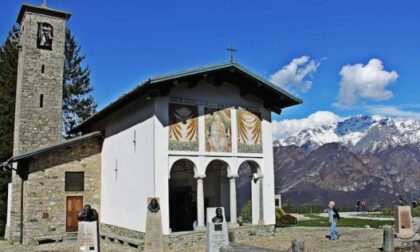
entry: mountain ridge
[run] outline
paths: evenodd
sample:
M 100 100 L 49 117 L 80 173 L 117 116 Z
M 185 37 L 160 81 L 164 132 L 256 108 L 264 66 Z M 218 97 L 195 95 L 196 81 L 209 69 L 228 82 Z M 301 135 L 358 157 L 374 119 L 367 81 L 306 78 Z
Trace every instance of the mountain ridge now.
M 392 206 L 398 203 L 398 194 L 402 195 L 409 201 L 419 197 L 420 187 L 420 122 L 413 120 L 406 120 L 365 116 L 355 116 L 333 124 L 328 124 L 315 128 L 308 128 L 283 139 L 274 142 L 274 159 L 276 192 L 282 194 L 284 202 L 289 201 L 297 205 L 309 204 L 316 205 L 324 205 L 330 200 L 336 200 L 342 205 L 353 206 L 357 200 L 364 199 L 370 203 L 370 207 Z
M 274 146 L 283 146 L 296 145 L 302 147 L 307 150 L 313 150 L 327 143 L 332 143 L 336 142 L 346 146 L 356 153 L 378 151 L 385 149 L 391 146 L 395 146 L 411 144 L 418 144 L 420 148 L 420 122 L 413 120 L 407 120 L 388 118 L 381 118 L 377 116 L 373 117 L 372 116 L 358 115 L 360 116 L 351 117 L 337 123 L 327 124 L 314 128 L 307 128 L 285 138 L 274 141 Z

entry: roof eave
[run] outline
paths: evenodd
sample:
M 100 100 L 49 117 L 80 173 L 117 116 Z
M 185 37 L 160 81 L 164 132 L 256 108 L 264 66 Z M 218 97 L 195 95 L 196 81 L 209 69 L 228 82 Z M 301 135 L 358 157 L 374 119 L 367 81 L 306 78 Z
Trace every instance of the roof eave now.
M 20 154 L 17 155 L 8 160 L 9 164 L 11 162 L 15 162 L 34 157 L 35 156 L 49 152 L 58 149 L 64 148 L 72 145 L 75 144 L 83 142 L 93 138 L 102 136 L 102 132 L 96 131 L 98 132 L 93 132 L 82 136 L 71 139 L 65 142 L 53 145 L 48 146 L 43 148 L 28 152 Z
M 28 4 L 23 4 L 19 12 L 17 19 L 17 23 L 21 24 L 22 18 L 23 20 L 24 13 L 28 11 L 31 12 L 45 14 L 61 18 L 67 20 L 71 17 L 71 13 L 63 11 L 56 10 L 48 7 L 46 6 L 39 6 Z
M 284 96 L 290 100 L 287 104 L 283 104 L 277 109 L 273 109 L 273 112 L 280 113 L 282 108 L 284 108 L 300 104 L 302 103 L 302 100 L 298 98 L 281 88 L 259 76 L 255 74 L 239 64 L 234 62 L 229 62 L 227 63 L 218 64 L 205 67 L 197 68 L 171 74 L 158 76 L 149 78 L 148 80 L 138 85 L 132 90 L 122 96 L 115 101 L 111 103 L 103 109 L 97 113 L 88 118 L 80 124 L 75 127 L 68 132 L 70 134 L 76 133 L 84 129 L 83 128 L 94 120 L 101 118 L 105 113 L 111 112 L 115 109 L 120 105 L 124 104 L 131 97 L 135 96 L 146 88 L 158 84 L 168 81 L 172 80 L 210 72 L 220 70 L 229 67 L 233 67 L 247 75 L 251 77 L 256 81 L 262 83 L 272 91 L 280 95 Z

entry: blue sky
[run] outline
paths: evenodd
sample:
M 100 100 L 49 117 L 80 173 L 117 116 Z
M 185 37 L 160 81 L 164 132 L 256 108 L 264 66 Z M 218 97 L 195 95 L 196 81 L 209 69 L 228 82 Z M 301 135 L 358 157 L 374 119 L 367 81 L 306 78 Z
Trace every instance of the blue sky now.
M 132 88 L 137 84 L 150 76 L 228 61 L 230 55 L 225 49 L 232 44 L 239 51 L 235 56 L 236 61 L 260 75 L 282 86 L 305 101 L 302 105 L 284 110 L 281 116 L 273 116 L 278 120 L 308 117 L 318 111 L 329 111 L 341 117 L 357 114 L 382 114 L 390 116 L 420 118 L 420 0 L 329 0 L 223 1 L 128 1 L 70 0 L 64 1 L 51 0 L 47 2 L 51 8 L 70 11 L 73 15 L 68 25 L 81 46 L 90 67 L 94 94 L 101 108 Z M 40 4 L 41 0 L 33 1 L 2 0 L 0 11 L 0 38 L 2 42 L 15 21 L 22 2 Z

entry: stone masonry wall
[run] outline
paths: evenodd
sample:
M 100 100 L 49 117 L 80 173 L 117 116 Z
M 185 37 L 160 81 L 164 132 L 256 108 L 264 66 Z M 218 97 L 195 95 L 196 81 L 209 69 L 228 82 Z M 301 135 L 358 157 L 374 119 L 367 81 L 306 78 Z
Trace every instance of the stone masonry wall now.
M 85 142 L 74 145 L 68 148 L 61 149 L 39 156 L 30 162 L 28 178 L 24 185 L 24 229 L 23 244 L 34 244 L 34 238 L 37 237 L 59 235 L 66 236 L 66 196 L 83 196 L 83 204 L 89 204 L 100 213 L 100 171 L 101 167 L 100 160 L 100 153 L 101 147 L 97 139 L 92 139 Z M 84 192 L 65 192 L 65 171 L 84 171 Z

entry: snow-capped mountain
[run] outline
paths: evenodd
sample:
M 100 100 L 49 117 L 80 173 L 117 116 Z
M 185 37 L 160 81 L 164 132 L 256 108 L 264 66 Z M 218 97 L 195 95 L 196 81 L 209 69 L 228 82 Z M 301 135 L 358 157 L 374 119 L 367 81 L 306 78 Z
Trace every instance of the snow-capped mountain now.
M 340 122 L 332 124 L 327 124 L 317 128 L 308 128 L 284 139 L 275 140 L 274 146 L 283 146 L 296 145 L 308 150 L 314 150 L 323 145 L 329 143 L 339 143 L 356 153 L 378 151 L 383 150 L 391 146 L 402 146 L 410 144 L 420 144 L 420 122 L 413 120 L 406 120 L 387 118 L 374 117 L 361 115 L 349 118 Z
M 413 120 L 406 120 L 365 116 L 355 116 L 336 123 L 328 124 L 315 128 L 307 128 L 287 138 L 276 140 L 274 144 L 274 159 L 276 192 L 281 193 L 285 202 L 289 201 L 296 205 L 325 205 L 329 200 L 334 199 L 341 205 L 353 206 L 357 200 L 364 199 L 370 203 L 370 207 L 391 206 L 398 204 L 398 195 L 402 194 L 409 203 L 414 198 L 419 198 L 420 184 L 420 122 Z

